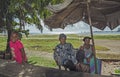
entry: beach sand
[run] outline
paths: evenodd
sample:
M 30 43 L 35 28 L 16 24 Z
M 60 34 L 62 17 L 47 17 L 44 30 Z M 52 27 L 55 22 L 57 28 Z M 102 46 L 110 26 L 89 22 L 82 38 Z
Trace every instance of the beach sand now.
M 102 61 L 102 67 L 101 74 L 104 75 L 111 75 L 115 74 L 115 70 L 118 69 L 120 70 L 120 61 Z

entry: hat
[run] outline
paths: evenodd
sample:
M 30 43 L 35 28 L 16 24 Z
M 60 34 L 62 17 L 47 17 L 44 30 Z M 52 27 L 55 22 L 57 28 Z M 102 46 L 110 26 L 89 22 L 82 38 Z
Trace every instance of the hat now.
M 84 41 L 87 39 L 93 39 L 90 37 L 84 37 L 83 40 Z
M 64 34 L 60 34 L 59 37 L 59 39 L 64 38 L 66 39 L 68 37 Z

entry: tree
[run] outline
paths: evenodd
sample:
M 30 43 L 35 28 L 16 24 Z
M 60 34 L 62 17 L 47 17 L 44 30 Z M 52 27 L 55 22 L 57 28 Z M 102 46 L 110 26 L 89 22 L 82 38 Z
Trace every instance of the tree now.
M 26 34 L 28 34 L 28 30 L 26 31 L 25 29 L 25 25 L 27 24 L 31 24 L 29 25 L 35 24 L 38 29 L 42 31 L 43 29 L 40 22 L 40 18 L 44 19 L 45 18 L 51 15 L 52 13 L 45 8 L 49 3 L 55 4 L 58 3 L 62 2 L 64 0 L 1 0 L 0 3 L 0 29 L 2 32 L 3 28 L 7 30 L 8 37 L 7 42 L 6 52 L 9 52 L 9 45 L 10 37 L 12 30 L 16 30 L 20 32 L 22 32 Z

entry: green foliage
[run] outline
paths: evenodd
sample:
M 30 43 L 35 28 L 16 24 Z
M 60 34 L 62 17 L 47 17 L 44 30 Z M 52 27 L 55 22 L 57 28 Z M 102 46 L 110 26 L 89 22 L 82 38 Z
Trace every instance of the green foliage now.
M 25 29 L 26 24 L 31 24 L 29 25 L 34 24 L 42 33 L 43 28 L 41 24 L 41 19 L 43 18 L 47 18 L 50 14 L 51 16 L 51 12 L 50 12 L 45 8 L 48 4 L 53 2 L 55 4 L 59 2 L 60 1 L 62 0 L 1 0 L 0 3 L 0 24 L 1 22 L 0 28 L 0 32 L 4 31 L 5 28 L 9 33 L 8 32 L 8 37 L 7 41 L 10 41 L 10 35 L 12 31 L 12 30 L 16 29 L 16 25 L 19 29 L 18 28 L 19 32 L 24 32 L 26 35 L 27 37 L 29 33 L 28 33 L 29 31 L 27 30 L 26 32 Z M 6 46 L 7 51 L 9 51 L 8 48 L 9 50 L 9 46 Z M 20 35 L 20 40 L 21 38 L 21 33 Z
M 19 25 L 20 30 L 24 30 L 24 27 L 26 23 L 29 24 L 35 24 L 38 29 L 42 31 L 43 29 L 41 25 L 40 18 L 44 19 L 45 18 L 46 18 L 52 14 L 52 13 L 45 8 L 49 3 L 56 4 L 63 2 L 63 0 L 2 0 L 0 4 L 0 7 L 2 11 L 0 11 L 0 15 L 3 17 L 0 17 L 1 18 L 0 20 L 3 19 L 5 19 L 5 20 L 2 21 L 3 24 L 4 22 L 5 24 L 6 20 L 6 18 L 13 19 L 9 21 L 12 25 L 14 27 L 12 27 L 14 30 L 15 26 L 18 26 Z M 17 19 L 19 21 L 14 21 Z
M 120 74 L 120 68 L 116 69 L 115 68 L 115 73 Z
M 63 2 L 65 0 L 52 0 L 52 2 L 50 3 L 54 4 L 58 4 Z

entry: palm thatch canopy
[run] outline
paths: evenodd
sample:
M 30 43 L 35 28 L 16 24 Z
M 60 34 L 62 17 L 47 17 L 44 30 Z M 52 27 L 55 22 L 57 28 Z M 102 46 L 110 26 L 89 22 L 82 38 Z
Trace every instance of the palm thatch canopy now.
M 50 17 L 44 20 L 45 24 L 50 28 L 65 28 L 66 25 L 73 24 L 79 21 L 81 21 L 81 20 L 86 22 L 87 24 L 88 20 L 87 5 L 87 0 L 69 0 L 65 0 L 63 4 L 64 5 L 60 4 L 59 6 L 52 5 L 54 6 L 50 5 L 47 8 L 53 12 L 54 14 Z M 113 29 L 117 27 L 120 23 L 120 0 L 90 0 L 90 4 L 89 2 L 90 8 L 90 13 L 92 22 L 92 26 L 93 26 L 102 30 L 107 26 L 109 26 L 110 29 Z M 69 3 L 67 2 L 69 1 Z M 63 5 L 63 9 L 62 7 Z M 60 10 L 59 8 L 60 6 Z

